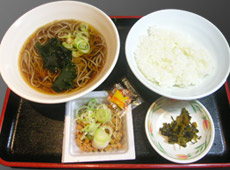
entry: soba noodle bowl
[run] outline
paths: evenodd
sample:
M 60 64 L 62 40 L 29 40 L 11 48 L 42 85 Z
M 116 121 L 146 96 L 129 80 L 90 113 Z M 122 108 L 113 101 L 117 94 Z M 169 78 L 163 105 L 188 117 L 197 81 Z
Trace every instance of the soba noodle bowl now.
M 106 57 L 106 44 L 104 39 L 102 35 L 94 28 L 90 25 L 80 21 L 72 20 L 62 20 L 58 21 L 55 21 L 44 26 L 35 31 L 28 39 L 25 43 L 20 53 L 19 66 L 23 77 L 28 84 L 34 88 L 42 92 L 50 94 L 64 93 L 77 90 L 83 87 L 89 83 L 98 73 L 102 68 L 104 64 Z M 71 87 L 66 90 L 54 90 L 56 89 L 51 87 L 61 74 L 62 70 L 58 69 L 52 70 L 45 68 L 43 57 L 39 51 L 38 46 L 45 46 L 53 37 L 62 43 L 62 44 L 72 56 L 71 57 L 71 64 L 69 65 L 74 65 L 74 71 L 75 69 L 73 84 L 71 84 Z M 86 40 L 83 44 L 84 48 L 86 46 L 89 48 L 82 50 L 77 50 L 76 48 L 77 44 L 73 45 L 77 36 L 84 40 Z M 79 48 L 83 45 L 81 44 Z

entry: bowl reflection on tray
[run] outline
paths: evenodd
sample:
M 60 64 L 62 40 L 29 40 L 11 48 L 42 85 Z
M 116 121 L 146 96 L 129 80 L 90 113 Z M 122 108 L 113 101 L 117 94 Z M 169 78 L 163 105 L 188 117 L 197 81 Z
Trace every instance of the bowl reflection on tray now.
M 222 86 L 228 77 L 230 69 L 230 55 L 228 43 L 222 33 L 210 22 L 204 18 L 196 14 L 187 11 L 170 9 L 156 11 L 139 19 L 132 27 L 129 32 L 126 40 L 125 49 L 126 56 L 129 66 L 136 77 L 141 83 L 154 92 L 166 97 L 182 100 L 191 100 L 201 98 L 212 94 Z M 209 63 L 213 60 L 212 64 Z
M 196 100 L 186 101 L 174 100 L 162 97 L 161 97 L 151 105 L 146 115 L 145 124 L 145 128 L 147 137 L 150 143 L 157 153 L 159 153 L 161 156 L 170 161 L 178 163 L 190 163 L 198 161 L 202 158 L 208 153 L 211 148 L 214 141 L 215 134 L 214 125 L 212 118 L 208 111 L 201 103 Z M 196 141 L 198 142 L 193 143 L 193 141 L 188 142 L 186 147 L 179 146 L 178 144 L 168 144 L 168 137 L 163 136 L 160 132 L 159 129 L 163 127 L 163 123 L 171 123 L 172 119 L 176 120 L 176 117 L 180 115 L 182 108 L 186 108 L 190 114 L 191 118 L 191 122 L 197 122 L 197 128 L 199 131 L 197 135 L 202 137 Z
M 120 41 L 117 29 L 115 25 L 112 21 L 109 16 L 99 9 L 91 5 L 85 3 L 72 1 L 58 1 L 41 5 L 29 11 L 16 20 L 8 30 L 2 40 L 0 50 L 0 69 L 2 77 L 10 89 L 18 95 L 28 100 L 35 102 L 48 104 L 53 103 L 63 103 L 77 98 L 95 89 L 107 78 L 114 68 L 118 58 L 120 47 Z M 23 52 L 23 46 L 25 42 L 30 41 L 31 36 L 38 37 L 33 43 L 32 47 L 36 46 L 35 50 L 27 51 Z M 21 73 L 22 69 L 25 74 L 30 74 L 27 84 Z M 42 91 L 48 87 L 54 94 Z M 24 56 L 23 62 L 19 62 L 20 54 Z M 43 31 L 41 27 L 50 27 Z M 99 71 L 94 72 L 98 65 Z M 44 36 L 39 35 L 46 32 Z M 43 63 L 38 65 L 42 60 Z M 48 39 L 45 35 L 48 34 Z M 72 87 L 75 90 L 71 91 Z M 101 46 L 99 44 L 106 44 Z M 35 56 L 39 53 L 38 57 Z M 34 33 L 38 31 L 36 35 Z M 86 71 L 87 73 L 83 76 Z

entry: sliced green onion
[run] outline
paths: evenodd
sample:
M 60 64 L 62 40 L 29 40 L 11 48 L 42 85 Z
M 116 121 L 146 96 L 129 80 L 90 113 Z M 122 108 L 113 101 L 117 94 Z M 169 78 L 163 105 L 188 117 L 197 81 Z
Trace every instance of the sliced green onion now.
M 66 48 L 71 50 L 72 48 L 73 50 L 73 45 L 66 42 L 63 42 L 62 45 Z
M 82 53 L 81 53 L 77 51 L 72 51 L 72 56 L 74 57 L 78 57 L 82 56 Z
M 107 147 L 109 143 L 109 140 L 103 141 L 99 141 L 95 140 L 95 136 L 93 139 L 92 146 L 98 149 L 103 149 Z
M 83 40 L 78 40 L 80 41 L 74 41 L 73 44 L 80 52 L 85 53 L 89 53 L 90 49 L 90 46 L 88 42 Z
M 88 139 L 92 141 L 93 139 L 93 135 L 87 134 Z
M 94 98 L 93 98 L 88 102 L 88 106 L 91 110 L 95 110 L 95 108 L 98 103 L 96 99 Z
M 96 115 L 95 116 L 97 121 L 101 123 L 105 123 L 111 120 L 112 115 L 112 111 L 106 106 L 108 105 L 102 104 L 98 106 L 96 111 Z
M 82 113 L 84 111 L 89 109 L 88 106 L 84 105 L 79 108 L 75 110 L 75 117 L 78 118 L 80 117 L 80 113 Z
M 106 126 L 103 124 L 111 120 L 112 116 L 112 110 L 105 104 L 99 104 L 95 98 L 93 98 L 87 103 L 88 104 L 81 107 L 77 110 L 76 109 L 75 114 L 77 114 L 77 120 L 79 120 L 85 124 L 85 126 L 79 132 L 83 133 L 81 138 L 79 139 L 83 141 L 86 137 L 91 140 L 92 140 L 92 146 L 99 149 L 104 149 L 109 143 L 111 139 L 111 137 L 113 133 L 113 129 L 109 126 Z
M 86 132 L 91 135 L 94 135 L 95 132 L 100 125 L 99 123 L 94 123 L 96 122 L 89 124 L 86 126 L 80 131 L 85 132 Z
M 96 121 L 95 117 L 95 113 L 91 110 L 86 110 L 82 111 L 84 112 L 78 111 L 81 112 L 81 113 L 77 115 L 77 120 L 81 120 L 80 121 L 86 124 L 90 124 L 95 122 Z
M 64 43 L 63 41 L 63 46 L 68 49 L 72 51 L 72 56 L 74 57 L 78 57 L 82 55 L 90 52 L 90 47 L 89 40 L 90 34 L 88 31 L 89 25 L 84 23 L 83 23 L 81 24 L 80 24 L 79 28 L 71 33 L 66 30 L 61 31 L 58 36 L 58 38 L 65 39 Z
M 89 36 L 90 36 L 88 32 L 80 32 L 76 35 L 75 39 L 78 40 L 82 40 L 80 39 L 87 41 L 89 41 Z
M 104 149 L 109 144 L 111 137 L 111 136 L 113 132 L 112 128 L 107 126 L 103 126 L 105 127 L 101 127 L 97 129 L 94 135 L 93 141 L 92 143 L 93 147 L 100 149 Z M 106 130 L 108 130 L 108 134 L 107 132 Z
M 73 40 L 71 37 L 70 37 L 66 39 L 66 41 L 68 44 L 72 44 Z
M 88 31 L 88 24 L 82 23 L 80 26 L 80 30 L 83 31 Z

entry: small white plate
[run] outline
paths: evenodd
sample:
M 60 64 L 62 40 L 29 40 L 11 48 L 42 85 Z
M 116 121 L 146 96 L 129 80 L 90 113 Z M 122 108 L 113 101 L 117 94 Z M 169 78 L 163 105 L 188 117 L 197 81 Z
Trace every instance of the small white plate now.
M 63 148 L 62 153 L 62 161 L 63 163 L 78 162 L 90 162 L 101 161 L 124 160 L 130 160 L 135 159 L 135 149 L 134 140 L 133 127 L 132 114 L 131 107 L 128 107 L 127 112 L 123 118 L 123 128 L 124 136 L 121 142 L 123 147 L 121 149 L 112 151 L 102 152 L 84 152 L 80 150 L 75 141 L 75 131 L 76 125 L 74 120 L 75 118 L 74 111 L 81 106 L 85 104 L 92 98 L 96 98 L 98 102 L 104 102 L 109 94 L 105 91 L 94 91 L 78 99 L 66 103 L 66 110 L 64 130 Z
M 215 132 L 214 129 L 214 124 L 212 119 L 209 113 L 205 107 L 197 100 L 187 101 L 173 100 L 165 97 L 161 97 L 161 98 L 154 102 L 150 107 L 147 113 L 145 121 L 145 129 L 147 137 L 150 143 L 155 150 L 157 152 L 163 157 L 168 160 L 177 163 L 189 163 L 197 161 L 204 157 L 209 151 L 214 141 Z M 181 114 L 181 109 L 184 107 L 190 114 L 191 118 L 191 122 L 196 122 L 198 126 L 197 129 L 199 130 L 198 135 L 202 137 L 195 143 L 189 142 L 185 148 L 180 146 L 177 144 L 169 144 L 167 141 L 167 137 L 161 135 L 159 129 L 163 127 L 163 123 L 172 123 L 172 116 L 174 119 Z

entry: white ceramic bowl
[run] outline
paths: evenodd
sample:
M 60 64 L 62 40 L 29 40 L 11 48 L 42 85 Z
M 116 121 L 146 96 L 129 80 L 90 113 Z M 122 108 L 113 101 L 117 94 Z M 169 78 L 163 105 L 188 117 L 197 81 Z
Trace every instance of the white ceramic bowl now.
M 169 98 L 162 97 L 156 101 L 152 104 L 147 112 L 145 122 L 145 129 L 147 137 L 150 143 L 157 153 L 166 159 L 173 162 L 178 163 L 190 163 L 195 162 L 201 159 L 208 153 L 212 146 L 214 141 L 215 135 L 215 130 L 213 120 L 208 111 L 199 101 L 195 100 L 186 101 L 176 100 L 169 99 Z M 198 135 L 202 137 L 194 144 L 189 142 L 185 148 L 180 146 L 177 144 L 169 144 L 166 137 L 160 134 L 159 128 L 163 127 L 163 123 L 172 123 L 172 116 L 176 121 L 176 117 L 179 116 L 183 107 L 190 113 L 191 118 L 191 122 L 197 122 L 197 129 L 199 130 Z
M 128 64 L 134 74 L 138 80 L 148 88 L 154 92 L 166 97 L 183 100 L 189 100 L 201 98 L 211 94 L 217 90 L 223 85 L 227 78 L 229 74 L 230 68 L 230 57 L 229 46 L 223 34 L 219 31 L 217 27 L 210 22 L 204 18 L 196 14 L 187 11 L 172 9 L 165 9 L 167 10 L 162 10 L 151 13 L 143 17 L 136 22 L 130 30 L 127 36 L 125 47 L 125 51 Z M 192 87 L 186 88 L 180 88 L 176 87 L 168 88 L 163 88 L 153 83 L 145 78 L 137 66 L 137 64 L 134 57 L 134 53 L 138 45 L 140 36 L 147 35 L 147 29 L 154 25 L 164 28 L 169 29 L 175 30 L 191 37 L 201 44 L 205 48 L 208 50 L 213 57 L 214 64 L 216 68 L 208 77 L 203 80 L 201 84 Z
M 1 43 L 0 50 L 0 71 L 3 79 L 6 83 L 10 89 L 18 95 L 26 99 L 34 102 L 43 103 L 59 103 L 69 101 L 77 98 L 93 90 L 99 86 L 109 75 L 113 69 L 118 59 L 120 47 L 120 42 L 119 35 L 117 29 L 115 25 L 110 18 L 104 12 L 97 8 L 91 5 L 85 3 L 73 1 L 58 1 L 41 5 L 29 11 L 16 20 L 8 30 L 4 36 Z M 57 95 L 49 95 L 36 91 L 30 87 L 26 83 L 21 76 L 19 71 L 18 64 L 19 53 L 22 47 L 22 46 L 29 36 L 33 33 L 40 27 L 55 20 L 59 20 L 62 19 L 74 19 L 82 21 L 88 23 L 98 30 L 104 37 L 107 44 L 107 58 L 103 69 L 100 74 L 95 77 L 93 81 L 83 88 L 78 91 L 67 94 Z

